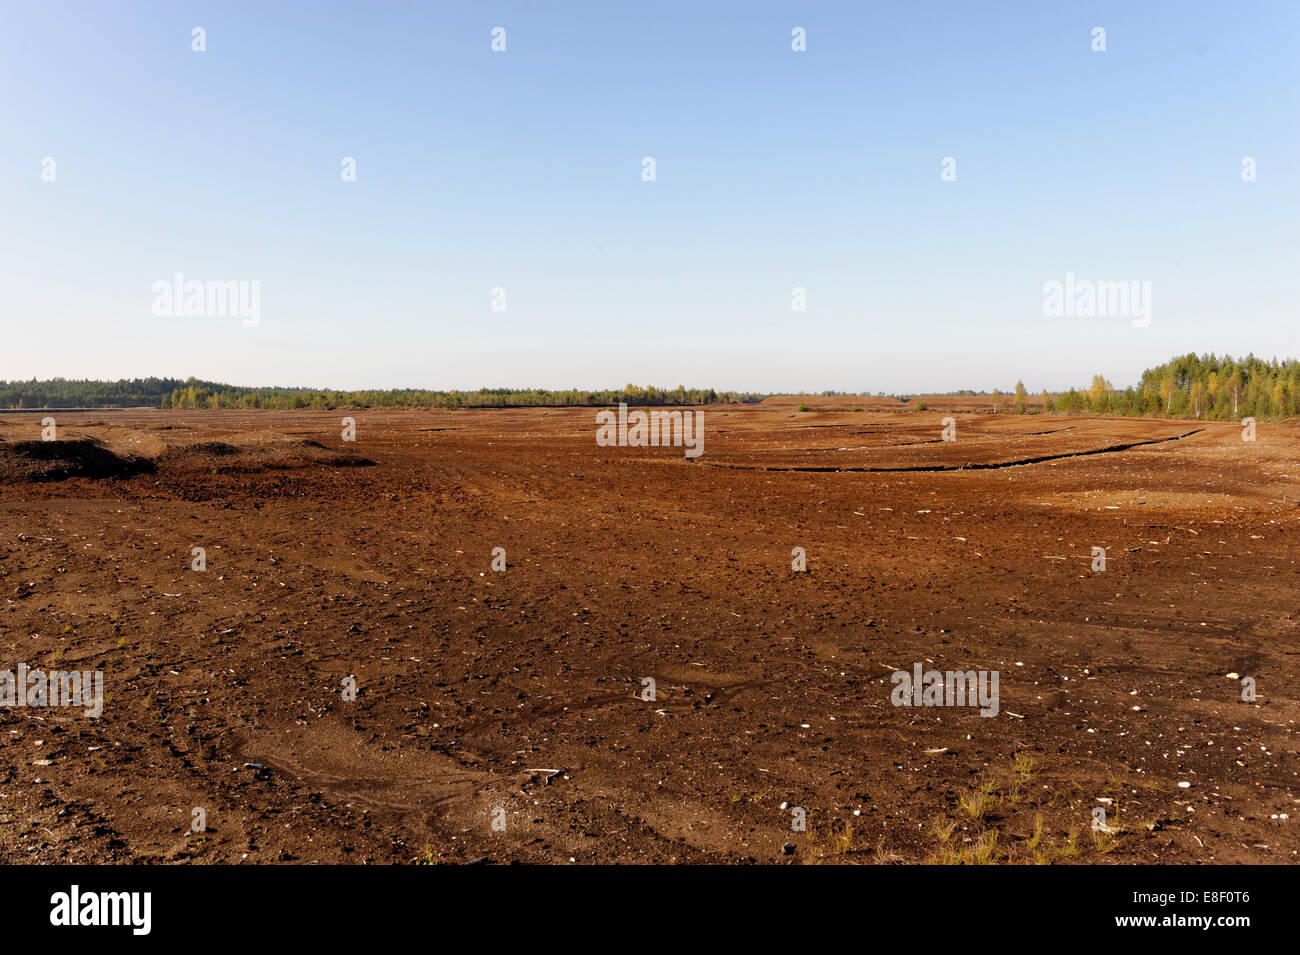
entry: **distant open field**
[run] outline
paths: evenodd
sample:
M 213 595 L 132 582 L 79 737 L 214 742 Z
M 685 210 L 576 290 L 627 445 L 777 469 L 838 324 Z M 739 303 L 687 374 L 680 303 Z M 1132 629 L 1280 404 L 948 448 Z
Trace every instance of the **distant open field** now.
M 0 412 L 0 669 L 103 670 L 103 716 L 56 707 L 0 707 L 0 862 L 737 862 L 999 861 L 1077 863 L 1296 862 L 1299 801 L 1300 635 L 1295 621 L 1300 550 L 1300 426 L 1262 423 L 1252 443 L 1235 423 L 982 414 L 983 400 L 930 398 L 927 412 L 889 410 L 892 399 L 801 397 L 704 409 L 704 454 L 689 461 L 680 448 L 597 447 L 594 408 L 418 412 L 57 411 L 58 441 L 40 441 L 40 413 Z M 998 672 L 999 710 L 893 705 L 893 672 L 924 669 Z M 341 440 L 343 416 L 356 418 L 356 442 Z M 206 549 L 206 571 L 191 570 L 193 548 Z M 807 571 L 792 571 L 793 549 L 805 549 Z M 792 830 L 793 809 L 806 810 L 807 831 Z M 1245 677 L 1256 681 L 1257 700 L 1242 701 Z M 957 440 L 940 439 L 951 408 Z

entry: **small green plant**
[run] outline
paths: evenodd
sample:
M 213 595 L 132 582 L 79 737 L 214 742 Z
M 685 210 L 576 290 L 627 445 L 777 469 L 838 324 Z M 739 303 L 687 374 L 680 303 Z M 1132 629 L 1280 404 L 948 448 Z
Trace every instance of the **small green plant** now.
M 941 816 L 934 818 L 931 827 L 931 833 L 942 843 L 947 843 L 951 838 L 957 824 L 955 821 L 945 819 Z
M 1042 841 L 1043 835 L 1043 819 L 1041 813 L 1036 815 L 1034 831 L 1026 842 L 1026 846 L 1031 850 L 1036 850 Z
M 853 834 L 853 830 L 852 826 L 846 824 L 843 832 L 833 835 L 831 855 L 845 855 L 850 849 L 852 844 Z
M 1094 829 L 1092 835 L 1095 850 L 1100 854 L 1107 854 L 1115 850 L 1118 844 L 1115 840 L 1112 833 L 1106 831 Z
M 998 834 L 997 830 L 989 830 L 980 834 L 969 846 L 961 847 L 945 843 L 936 855 L 931 857 L 932 862 L 943 865 L 991 865 L 999 861 L 997 846 Z
M 983 833 L 976 841 L 970 860 L 973 864 L 986 865 L 994 864 L 997 846 L 998 832 L 994 830 L 990 830 Z
M 854 830 L 850 824 L 836 822 L 827 835 L 827 843 L 823 845 L 821 841 L 821 834 L 810 828 L 806 834 L 808 846 L 801 859 L 803 865 L 818 865 L 828 857 L 846 855 L 851 851 Z
M 959 801 L 961 808 L 976 821 L 981 821 L 992 811 L 998 800 L 993 794 L 994 788 L 993 784 L 985 779 L 975 788 L 968 791 Z
M 439 862 L 437 855 L 432 846 L 426 843 L 415 860 L 415 865 L 437 865 Z

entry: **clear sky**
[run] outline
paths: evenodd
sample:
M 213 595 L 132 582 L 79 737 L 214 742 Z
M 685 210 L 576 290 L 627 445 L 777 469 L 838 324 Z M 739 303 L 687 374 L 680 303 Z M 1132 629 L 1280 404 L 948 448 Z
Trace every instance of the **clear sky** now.
M 0 378 L 189 376 L 246 384 L 336 387 L 616 387 L 628 382 L 768 391 L 904 391 L 1084 385 L 1099 371 L 1121 386 L 1177 352 L 1300 354 L 1300 2 L 1202 2 L 620 2 L 30 2 L 0 1 Z M 1114 317 L 1045 317 L 1043 285 L 1071 273 L 1088 280 L 1151 282 L 1150 325 Z M 179 273 L 188 280 L 260 282 L 260 320 L 154 315 L 152 286 Z M 1258 180 L 1242 182 L 1242 158 L 1255 158 Z M 791 310 L 793 287 L 806 288 L 807 311 Z M 342 181 L 342 158 L 356 158 L 356 182 Z M 793 27 L 806 29 L 806 52 L 791 50 Z M 956 181 L 941 180 L 943 158 L 956 159 Z M 506 289 L 506 311 L 492 311 L 492 289 Z M 192 28 L 206 30 L 206 52 L 193 51 Z M 506 29 L 506 51 L 490 49 L 496 26 Z M 656 181 L 642 181 L 645 156 L 655 158 Z M 1106 29 L 1106 52 L 1092 50 L 1096 26 Z M 42 181 L 45 157 L 54 158 L 55 181 Z

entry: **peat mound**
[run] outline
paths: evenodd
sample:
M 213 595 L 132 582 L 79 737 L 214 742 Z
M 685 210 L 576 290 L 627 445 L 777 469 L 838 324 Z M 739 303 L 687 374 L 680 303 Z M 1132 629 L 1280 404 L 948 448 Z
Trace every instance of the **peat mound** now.
M 92 437 L 51 441 L 29 440 L 14 442 L 0 441 L 0 483 L 61 481 L 71 478 L 84 478 L 95 480 L 128 478 L 143 473 L 154 473 L 154 463 L 146 458 L 117 454 Z
M 275 436 L 237 445 L 216 441 L 209 441 L 186 445 L 174 445 L 168 448 L 161 463 L 182 468 L 203 468 L 228 473 L 253 473 L 324 465 L 333 467 L 368 466 L 375 464 L 371 460 L 354 454 L 334 451 L 312 440 L 297 440 Z

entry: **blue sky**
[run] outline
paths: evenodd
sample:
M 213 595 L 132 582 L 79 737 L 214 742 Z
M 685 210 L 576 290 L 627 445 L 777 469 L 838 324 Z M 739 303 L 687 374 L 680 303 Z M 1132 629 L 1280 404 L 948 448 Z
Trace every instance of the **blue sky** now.
M 864 3 L 25 3 L 0 1 L 0 378 L 194 376 L 251 385 L 466 388 L 482 386 L 609 387 L 631 382 L 759 390 L 921 391 L 1010 386 L 1020 377 L 1032 391 L 1087 383 L 1096 371 L 1123 385 L 1176 352 L 1300 354 L 1300 186 L 1300 3 Z M 179 272 L 188 280 L 260 282 L 261 321 L 252 328 L 231 317 L 154 315 L 152 285 Z M 1043 283 L 1078 279 L 1151 282 L 1151 322 L 1043 315 Z M 357 181 L 341 181 L 342 157 L 356 157 Z M 1256 158 L 1257 182 L 1241 181 L 1244 156 Z M 793 27 L 806 28 L 807 52 L 791 50 Z M 492 28 L 506 28 L 506 52 L 491 51 Z M 941 181 L 942 158 L 956 159 L 957 181 Z M 807 311 L 791 310 L 793 287 L 806 288 Z M 191 50 L 192 28 L 206 29 L 206 52 Z M 1091 50 L 1095 26 L 1106 28 L 1106 52 Z M 657 181 L 642 181 L 644 156 L 655 158 Z M 41 181 L 43 158 L 55 159 L 56 181 Z M 496 287 L 506 289 L 506 311 L 491 310 Z

